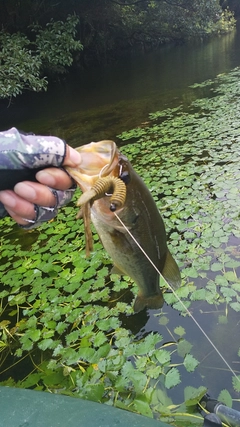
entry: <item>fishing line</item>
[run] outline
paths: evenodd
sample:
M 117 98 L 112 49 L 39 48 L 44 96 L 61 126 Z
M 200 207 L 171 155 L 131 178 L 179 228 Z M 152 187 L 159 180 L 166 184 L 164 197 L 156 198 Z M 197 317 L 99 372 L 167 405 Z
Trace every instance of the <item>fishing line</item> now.
M 201 326 L 191 313 L 183 302 L 172 287 L 166 280 L 162 275 L 158 268 L 155 265 L 148 255 L 144 250 L 139 243 L 135 238 L 130 231 L 117 214 L 118 213 L 114 212 L 115 215 L 118 220 L 131 237 L 136 244 L 142 252 L 158 273 L 161 278 L 165 281 L 174 295 L 178 301 L 182 306 L 186 312 L 191 318 L 202 333 L 222 360 L 234 377 L 240 382 L 240 378 L 238 377 L 224 357 L 221 353 Z

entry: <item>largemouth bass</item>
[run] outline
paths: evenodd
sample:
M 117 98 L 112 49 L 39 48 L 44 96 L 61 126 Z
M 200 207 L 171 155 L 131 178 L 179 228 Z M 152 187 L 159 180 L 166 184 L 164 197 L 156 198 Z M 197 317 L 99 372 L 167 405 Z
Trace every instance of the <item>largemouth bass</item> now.
M 119 178 L 126 184 L 126 198 L 123 205 L 111 207 L 110 198 L 111 194 L 104 194 L 98 199 L 92 202 L 91 209 L 91 219 L 105 249 L 113 260 L 115 272 L 131 277 L 138 286 L 139 292 L 134 303 L 134 311 L 138 312 L 145 308 L 156 309 L 161 308 L 164 302 L 162 292 L 159 286 L 159 274 L 117 218 L 115 212 L 131 233 L 169 284 L 175 289 L 180 285 L 181 279 L 179 269 L 167 246 L 165 227 L 161 216 L 150 192 L 141 178 L 134 170 L 126 156 L 120 153 L 113 141 L 104 140 L 99 142 L 88 144 L 77 148 L 83 158 L 80 168 L 76 169 L 67 166 L 67 170 L 80 187 L 83 193 L 88 192 L 96 183 L 100 179 L 104 177 Z

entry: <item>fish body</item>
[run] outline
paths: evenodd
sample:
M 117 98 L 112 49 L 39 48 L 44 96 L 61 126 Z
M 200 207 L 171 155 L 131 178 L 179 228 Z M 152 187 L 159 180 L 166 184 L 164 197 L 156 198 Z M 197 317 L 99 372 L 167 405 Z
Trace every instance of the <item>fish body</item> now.
M 91 208 L 91 218 L 94 225 L 104 247 L 114 262 L 115 270 L 132 278 L 138 286 L 139 292 L 134 304 L 134 311 L 138 312 L 145 308 L 157 309 L 163 306 L 164 302 L 162 292 L 159 286 L 159 274 L 137 244 L 139 244 L 166 280 L 174 289 L 179 286 L 181 281 L 179 269 L 167 246 L 165 226 L 161 216 L 150 192 L 141 178 L 134 170 L 127 157 L 120 153 L 113 141 L 102 141 L 81 146 L 78 150 L 82 156 L 83 162 L 80 169 L 74 171 L 68 167 L 69 172 L 78 183 L 84 193 L 89 190 L 101 176 L 119 177 L 126 185 L 126 197 L 124 205 L 112 212 L 109 207 L 109 194 L 93 202 Z M 116 216 L 115 211 L 125 226 L 121 224 Z M 130 235 L 126 229 L 130 230 Z

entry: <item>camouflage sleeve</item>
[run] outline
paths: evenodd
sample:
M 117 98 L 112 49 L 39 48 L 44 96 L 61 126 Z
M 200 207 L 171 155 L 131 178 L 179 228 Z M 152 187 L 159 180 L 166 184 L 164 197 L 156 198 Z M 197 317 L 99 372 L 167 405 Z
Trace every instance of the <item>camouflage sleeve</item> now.
M 0 133 L 0 190 L 12 189 L 16 183 L 26 180 L 36 181 L 35 176 L 38 170 L 51 166 L 59 167 L 63 163 L 66 151 L 66 142 L 54 136 L 39 136 L 31 134 L 26 135 L 21 133 L 15 128 L 12 128 L 8 130 Z
M 6 131 L 0 132 L 0 169 L 6 169 L 10 170 L 17 169 L 17 170 L 26 168 L 33 169 L 49 166 L 61 166 L 63 162 L 66 151 L 66 143 L 62 140 L 53 136 L 39 136 L 31 134 L 26 135 L 21 133 L 15 128 L 12 128 Z
M 37 171 L 50 166 L 61 167 L 65 157 L 66 151 L 66 142 L 54 136 L 39 136 L 31 134 L 26 134 L 20 133 L 16 128 L 12 128 L 6 131 L 0 132 L 0 190 L 13 189 L 16 183 L 25 180 L 36 181 L 35 176 Z M 46 221 L 54 217 L 58 213 L 58 208 L 68 203 L 71 199 L 75 189 L 75 185 L 72 188 L 64 191 L 51 189 L 57 202 L 53 208 L 39 207 L 35 205 L 36 211 L 36 217 L 32 224 L 25 228 L 32 228 L 39 225 L 41 222 Z M 0 203 L 0 219 L 8 214 L 2 203 Z

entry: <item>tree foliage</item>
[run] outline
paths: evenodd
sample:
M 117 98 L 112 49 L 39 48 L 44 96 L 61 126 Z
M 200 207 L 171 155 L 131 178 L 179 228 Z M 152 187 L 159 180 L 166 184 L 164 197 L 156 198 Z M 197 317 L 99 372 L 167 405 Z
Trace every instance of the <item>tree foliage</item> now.
M 177 0 L 137 1 L 124 5 L 118 2 L 118 11 L 121 16 L 124 27 L 129 29 L 128 35 L 130 44 L 140 43 L 144 47 L 153 43 L 156 45 L 169 41 L 183 40 L 198 36 L 204 36 L 216 32 L 224 32 L 229 30 L 229 19 L 232 15 L 224 16 L 217 0 L 206 1 L 192 0 L 191 2 L 184 0 Z
M 228 8 L 232 11 L 234 12 L 235 16 L 239 16 L 240 14 L 240 4 L 239 0 L 220 0 L 220 4 L 223 9 L 227 9 Z
M 79 19 L 75 16 L 69 16 L 65 22 L 60 21 L 54 22 L 52 21 L 43 28 L 39 25 L 31 26 L 31 38 L 19 32 L 11 34 L 3 31 L 0 34 L 0 98 L 9 98 L 21 94 L 26 88 L 35 91 L 47 90 L 47 78 L 44 74 L 54 73 L 55 74 L 64 72 L 66 67 L 70 66 L 73 61 L 73 52 L 82 49 L 82 44 L 75 40 L 76 28 Z

